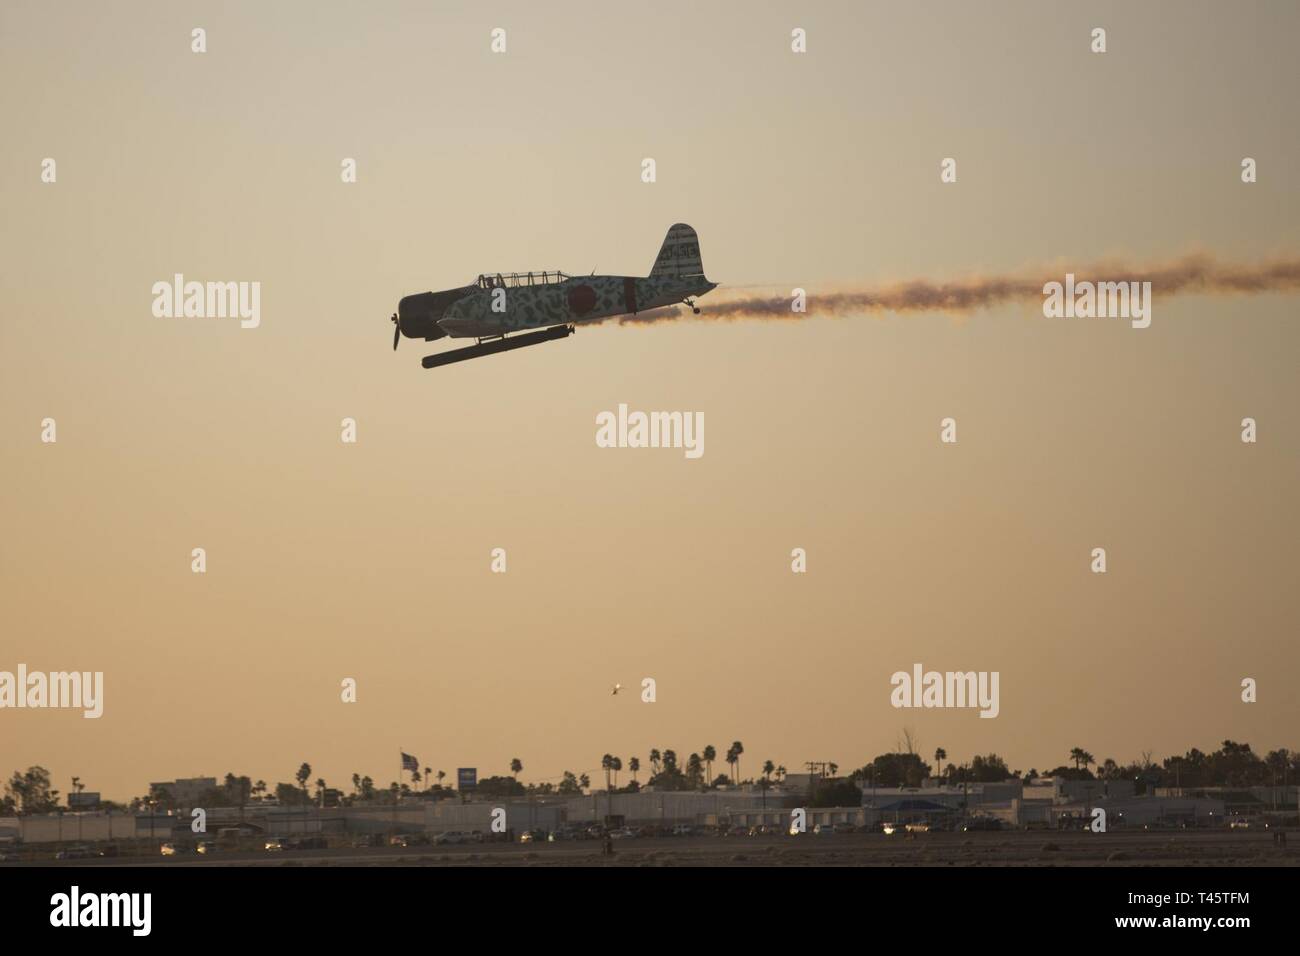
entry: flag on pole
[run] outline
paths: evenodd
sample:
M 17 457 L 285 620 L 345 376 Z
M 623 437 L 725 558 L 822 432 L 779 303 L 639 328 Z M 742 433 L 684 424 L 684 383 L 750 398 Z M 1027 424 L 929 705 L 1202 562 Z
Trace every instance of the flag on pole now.
M 419 762 L 417 758 L 404 752 L 401 752 L 401 761 L 403 770 L 415 771 L 419 769 Z

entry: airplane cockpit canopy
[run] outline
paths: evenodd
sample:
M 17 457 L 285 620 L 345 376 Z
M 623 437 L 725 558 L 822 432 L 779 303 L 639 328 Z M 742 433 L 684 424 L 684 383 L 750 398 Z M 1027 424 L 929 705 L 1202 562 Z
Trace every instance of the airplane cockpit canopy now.
M 550 285 L 562 283 L 571 277 L 559 271 L 553 272 L 544 272 L 481 274 L 477 279 L 475 284 L 481 289 L 488 290 L 499 288 L 513 288 L 523 286 Z

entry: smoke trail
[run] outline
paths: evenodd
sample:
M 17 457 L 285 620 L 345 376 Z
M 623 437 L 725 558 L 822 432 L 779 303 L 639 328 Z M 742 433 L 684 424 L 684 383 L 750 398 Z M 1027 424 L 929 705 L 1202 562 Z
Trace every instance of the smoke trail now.
M 1063 282 L 1066 272 L 1073 272 L 1076 282 L 1150 282 L 1153 297 L 1186 294 L 1230 294 L 1293 293 L 1300 290 L 1300 258 L 1280 259 L 1257 265 L 1222 263 L 1207 254 L 1193 254 L 1174 261 L 1140 266 L 1109 259 L 1078 267 L 1043 268 L 1019 275 L 973 276 L 946 282 L 916 280 L 808 295 L 806 313 L 793 313 L 790 296 L 729 295 L 721 289 L 700 301 L 701 317 L 672 306 L 614 319 L 620 324 L 639 324 L 686 318 L 721 320 L 773 319 L 786 320 L 882 313 L 940 312 L 962 314 L 1010 303 L 1042 303 L 1046 282 Z

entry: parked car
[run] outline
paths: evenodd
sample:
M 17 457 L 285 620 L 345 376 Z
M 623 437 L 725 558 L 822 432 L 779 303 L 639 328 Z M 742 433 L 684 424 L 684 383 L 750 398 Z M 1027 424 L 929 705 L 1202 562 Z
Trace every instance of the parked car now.
M 834 835 L 836 831 L 833 825 L 828 823 L 819 823 L 814 826 L 813 831 L 814 835 Z
M 90 858 L 92 854 L 90 848 L 84 845 L 75 845 L 67 848 L 56 853 L 56 860 L 70 860 Z
M 1001 820 L 994 817 L 978 817 L 971 817 L 962 827 L 963 832 L 999 831 L 1003 828 Z
M 448 831 L 437 834 L 434 838 L 434 845 L 458 845 L 471 842 L 472 838 L 471 834 L 464 831 Z
M 886 821 L 881 826 L 881 832 L 887 835 L 893 835 L 903 831 L 903 825 L 899 823 Z
M 1251 821 L 1245 817 L 1240 816 L 1231 819 L 1229 822 L 1229 829 L 1250 829 L 1252 825 Z
M 115 844 L 109 844 L 99 848 L 96 855 L 102 858 L 111 858 L 119 856 L 120 850 L 119 846 Z
M 270 838 L 265 841 L 264 846 L 264 850 L 270 852 L 281 852 L 288 848 L 286 841 L 280 838 Z
M 217 852 L 217 845 L 215 841 L 200 841 L 196 848 L 196 853 L 205 855 L 214 854 Z
M 930 826 L 928 822 L 920 821 L 922 822 L 913 822 L 905 824 L 905 829 L 907 833 L 926 833 L 930 831 Z

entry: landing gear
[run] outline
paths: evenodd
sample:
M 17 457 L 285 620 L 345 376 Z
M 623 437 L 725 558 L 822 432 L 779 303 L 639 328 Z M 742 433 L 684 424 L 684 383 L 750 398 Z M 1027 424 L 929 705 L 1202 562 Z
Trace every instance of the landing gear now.
M 692 309 L 693 313 L 697 315 L 701 314 L 701 310 L 697 307 L 692 299 L 688 298 L 682 300 L 684 304 L 688 306 Z

